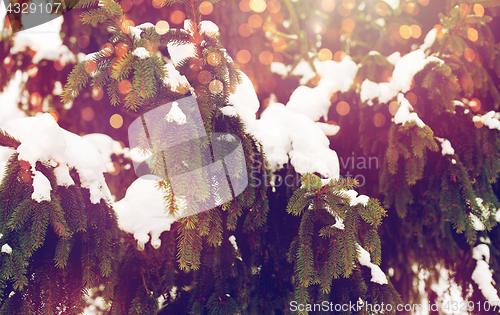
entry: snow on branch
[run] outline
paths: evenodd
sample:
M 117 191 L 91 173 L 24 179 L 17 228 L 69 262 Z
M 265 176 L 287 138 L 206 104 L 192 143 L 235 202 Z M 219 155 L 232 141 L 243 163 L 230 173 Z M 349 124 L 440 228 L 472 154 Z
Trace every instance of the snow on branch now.
M 388 59 L 391 63 L 394 63 L 395 67 L 389 82 L 377 83 L 367 79 L 361 84 L 360 97 L 362 102 L 367 102 L 368 105 L 373 105 L 373 100 L 378 99 L 379 103 L 386 103 L 398 95 L 400 92 L 405 93 L 410 90 L 413 78 L 417 73 L 424 69 L 427 64 L 434 62 L 443 63 L 442 60 L 434 56 L 426 56 L 425 51 L 434 42 L 436 30 L 431 30 L 424 40 L 424 44 L 418 49 L 411 52 L 402 57 L 397 58 L 398 54 L 391 55 Z
M 455 152 L 449 140 L 443 138 L 435 137 L 436 141 L 437 140 L 441 143 L 442 151 L 442 155 L 454 155 L 455 153 Z
M 490 254 L 489 246 L 485 244 L 478 244 L 473 250 L 473 257 L 477 262 L 476 267 L 472 274 L 472 280 L 477 284 L 483 295 L 492 305 L 496 305 L 500 299 L 498 295 L 496 288 L 495 290 L 493 276 L 489 266 L 489 262 Z
M 114 203 L 113 207 L 117 215 L 119 227 L 123 230 L 134 235 L 140 249 L 144 249 L 144 245 L 149 241 L 151 236 L 151 243 L 154 248 L 159 248 L 161 244 L 160 236 L 163 231 L 169 231 L 172 224 L 182 216 L 178 215 L 171 215 L 165 212 L 166 206 L 164 193 L 158 189 L 158 182 L 154 180 L 149 180 L 138 177 L 127 190 L 125 197 L 118 202 Z
M 372 276 L 371 281 L 382 285 L 384 284 L 388 284 L 388 282 L 387 278 L 385 274 L 380 268 L 380 267 L 372 263 L 371 260 L 369 252 L 367 251 L 362 247 L 358 244 L 356 244 L 357 246 L 358 256 L 358 260 L 361 265 L 371 268 L 371 274 Z
M 17 147 L 18 159 L 28 161 L 33 171 L 37 161 L 48 163 L 56 165 L 54 170 L 57 180 L 57 184 L 67 186 L 74 184 L 69 172 L 69 168 L 75 168 L 79 175 L 83 187 L 89 189 L 91 202 L 95 204 L 99 203 L 101 199 L 111 202 L 111 195 L 103 177 L 105 169 L 101 155 L 95 147 L 81 137 L 59 127 L 52 115 L 46 113 L 36 117 L 31 117 L 12 120 L 5 124 L 5 130 L 20 140 L 21 144 Z M 43 174 L 35 172 L 33 184 L 34 188 L 33 199 L 38 200 L 50 200 L 50 185 Z

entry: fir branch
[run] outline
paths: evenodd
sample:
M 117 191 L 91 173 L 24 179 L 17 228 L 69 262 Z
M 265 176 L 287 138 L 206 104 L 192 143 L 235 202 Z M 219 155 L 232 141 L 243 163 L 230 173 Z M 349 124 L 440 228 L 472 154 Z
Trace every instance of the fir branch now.
M 21 142 L 9 134 L 4 130 L 0 128 L 0 145 L 5 147 L 9 147 L 15 149 L 17 149 L 21 143 L 19 143 Z

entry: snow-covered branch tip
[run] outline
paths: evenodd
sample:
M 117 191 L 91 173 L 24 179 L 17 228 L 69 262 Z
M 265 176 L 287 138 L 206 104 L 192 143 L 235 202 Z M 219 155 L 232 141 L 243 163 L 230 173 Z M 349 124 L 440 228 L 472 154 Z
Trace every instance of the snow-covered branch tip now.
M 0 145 L 6 147 L 10 147 L 14 149 L 17 149 L 21 143 L 20 142 L 20 141 L 15 138 L 5 131 L 0 128 Z

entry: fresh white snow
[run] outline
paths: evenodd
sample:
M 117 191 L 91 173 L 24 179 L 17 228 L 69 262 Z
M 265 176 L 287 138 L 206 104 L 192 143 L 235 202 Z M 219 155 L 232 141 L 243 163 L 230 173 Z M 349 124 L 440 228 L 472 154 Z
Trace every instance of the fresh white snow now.
M 69 167 L 74 167 L 79 173 L 82 184 L 81 186 L 89 189 L 92 203 L 99 203 L 102 198 L 106 201 L 111 201 L 111 196 L 103 176 L 105 169 L 101 156 L 97 150 L 88 142 L 81 137 L 77 135 L 60 128 L 50 114 L 44 114 L 36 117 L 31 117 L 12 120 L 5 124 L 5 130 L 10 134 L 18 139 L 21 143 L 17 150 L 20 160 L 28 161 L 33 169 L 37 161 L 47 162 L 60 165 L 55 170 L 58 185 L 69 185 L 74 184 L 69 175 Z
M 173 122 L 175 121 L 177 125 L 181 125 L 186 124 L 187 120 L 186 116 L 178 106 L 178 102 L 173 102 L 172 106 L 169 112 L 166 116 L 165 119 L 169 122 Z
M 166 213 L 166 205 L 164 197 L 164 193 L 157 188 L 157 181 L 139 178 L 130 185 L 124 198 L 113 205 L 114 209 L 117 214 L 119 227 L 123 230 L 132 234 L 138 242 L 139 248 L 143 249 L 145 244 L 151 239 L 151 243 L 154 248 L 158 248 L 161 244 L 160 236 L 163 231 L 169 231 L 172 223 L 179 219 L 181 215 L 172 216 Z
M 405 125 L 407 121 L 408 122 L 413 121 L 417 123 L 418 127 L 422 128 L 426 125 L 425 124 L 419 117 L 415 112 L 410 113 L 410 110 L 413 110 L 413 108 L 409 102 L 401 92 L 398 96 L 398 101 L 400 104 L 400 106 L 396 114 L 392 119 L 394 123 L 399 124 Z
M 12 250 L 12 249 L 8 244 L 4 244 L 1 249 L 1 252 L 9 254 L 11 254 Z
M 487 299 L 491 305 L 497 305 L 498 301 L 500 301 L 497 291 L 494 286 L 494 282 L 492 273 L 490 269 L 489 264 L 490 253 L 489 246 L 485 244 L 478 244 L 473 250 L 473 257 L 477 262 L 476 267 L 472 274 L 472 279 L 477 284 L 483 295 Z
M 443 138 L 435 137 L 441 144 L 442 150 L 442 155 L 454 155 L 455 153 L 455 152 L 449 140 Z
M 44 201 L 48 201 L 52 200 L 50 194 L 52 189 L 51 185 L 49 181 L 44 174 L 43 175 L 40 171 L 34 170 L 34 174 L 33 183 L 34 190 L 31 197 L 38 202 Z
M 140 59 L 144 59 L 150 57 L 150 53 L 143 47 L 138 47 L 131 53 L 135 56 L 139 57 Z
M 362 247 L 358 244 L 356 244 L 357 246 L 358 256 L 358 260 L 361 265 L 371 268 L 371 274 L 372 276 L 371 281 L 382 285 L 384 284 L 388 284 L 388 282 L 387 278 L 385 274 L 380 268 L 380 267 L 372 263 L 371 260 L 369 252 L 367 251 Z
M 350 206 L 356 206 L 357 204 L 361 204 L 364 206 L 366 206 L 369 200 L 369 197 L 365 195 L 356 196 L 358 195 L 358 192 L 357 192 L 353 190 L 349 190 L 345 192 L 349 197 L 350 199 Z

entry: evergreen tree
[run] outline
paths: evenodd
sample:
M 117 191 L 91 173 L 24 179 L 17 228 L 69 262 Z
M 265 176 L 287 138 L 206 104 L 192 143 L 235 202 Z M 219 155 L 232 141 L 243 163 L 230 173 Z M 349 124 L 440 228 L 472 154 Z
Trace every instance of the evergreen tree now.
M 22 160 L 21 142 L 2 130 L 0 144 L 16 150 L 8 162 L 0 193 L 2 213 L 1 313 L 82 313 L 86 290 L 103 283 L 107 314 L 244 314 L 318 313 L 305 306 L 326 301 L 338 306 L 365 304 L 391 305 L 386 313 L 400 313 L 397 304 L 441 301 L 432 287 L 444 269 L 461 288 L 470 314 L 481 314 L 498 300 L 498 225 L 499 119 L 500 46 L 497 32 L 500 1 L 481 0 L 413 1 L 336 1 L 242 0 L 236 7 L 234 2 L 189 0 L 153 1 L 131 11 L 131 1 L 85 0 L 65 16 L 66 45 L 77 54 L 81 48 L 80 38 L 92 38 L 92 44 L 70 72 L 57 72 L 43 83 L 35 73 L 24 86 L 32 94 L 36 88 L 58 113 L 61 127 L 76 131 L 74 119 L 91 96 L 108 104 L 101 111 L 121 112 L 127 123 L 158 107 L 195 95 L 208 141 L 200 145 L 213 147 L 212 134 L 229 133 L 241 138 L 247 170 L 234 168 L 235 176 L 249 175 L 247 188 L 228 203 L 195 215 L 183 216 L 198 211 L 174 192 L 172 178 L 163 173 L 161 155 L 153 156 L 148 165 L 162 180 L 153 188 L 162 192 L 165 212 L 175 221 L 158 236 L 142 238 L 131 230 L 119 231 L 111 201 L 93 199 L 92 190 L 80 178 L 85 172 L 68 164 L 73 185 L 63 185 L 59 165 L 50 159 Z M 5 59 L 0 85 L 5 86 L 17 69 L 33 73 L 30 50 L 9 54 L 14 43 L 7 33 L 0 55 Z M 249 77 L 253 80 L 264 110 L 257 121 L 241 96 Z M 37 198 L 35 181 L 42 176 L 51 184 L 50 197 Z M 212 193 L 202 189 L 205 179 L 192 178 L 183 185 L 199 190 L 201 200 Z M 149 144 L 145 132 L 138 139 L 141 150 L 159 152 L 161 144 Z M 301 164 L 304 147 L 317 154 L 314 166 Z M 383 313 L 379 309 L 340 309 L 343 314 Z M 67 81 L 59 99 L 50 95 L 56 82 Z M 180 162 L 193 157 L 188 145 L 174 157 Z M 177 20 L 178 29 L 157 22 L 167 18 Z M 49 111 L 31 104 L 27 112 Z M 86 28 L 69 27 L 78 24 L 75 11 Z M 147 17 L 140 8 L 157 9 Z M 442 304 L 440 310 L 455 311 L 451 305 Z M 126 134 L 116 132 L 116 138 L 126 141 Z M 419 281 L 425 282 L 425 291 L 418 290 Z M 90 125 L 77 132 L 95 131 Z M 250 48 L 240 36 L 249 36 Z M 216 23 L 202 20 L 208 14 Z M 289 185 L 288 178 L 301 178 Z M 57 69 L 60 58 L 52 62 Z

